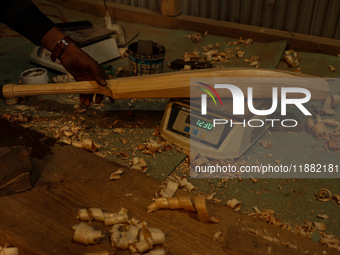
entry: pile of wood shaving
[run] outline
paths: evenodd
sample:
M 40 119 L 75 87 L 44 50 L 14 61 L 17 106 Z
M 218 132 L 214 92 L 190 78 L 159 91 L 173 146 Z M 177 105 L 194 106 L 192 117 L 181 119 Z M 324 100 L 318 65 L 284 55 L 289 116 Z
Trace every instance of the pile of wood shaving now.
M 131 254 L 165 255 L 164 245 L 165 241 L 165 235 L 162 230 L 149 227 L 147 222 L 133 218 L 129 219 L 127 209 L 122 208 L 116 213 L 103 212 L 100 208 L 85 208 L 79 210 L 77 218 L 83 221 L 96 221 L 104 223 L 104 225 L 110 227 L 109 233 L 111 246 L 116 250 L 129 250 Z M 73 241 L 85 244 L 95 244 L 101 242 L 105 235 L 101 230 L 96 230 L 91 226 L 86 223 L 83 222 L 73 227 L 74 231 Z M 102 251 L 99 253 L 92 253 L 95 254 L 111 254 L 107 251 Z
M 254 67 L 259 68 L 259 64 L 260 66 L 259 60 L 260 56 L 251 56 L 250 58 L 246 59 L 244 59 L 244 62 L 249 63 L 249 65 L 250 67 Z
M 239 39 L 227 43 L 227 42 L 220 43 L 218 42 L 211 44 L 205 45 L 201 47 L 202 53 L 197 49 L 191 52 L 185 52 L 182 59 L 186 62 L 193 61 L 204 61 L 209 62 L 213 64 L 222 63 L 226 63 L 230 61 L 233 57 L 243 58 L 245 54 L 245 50 L 240 50 L 240 45 L 243 45 L 247 47 L 251 45 L 254 41 L 250 38 L 244 39 L 240 37 Z M 259 67 L 259 56 L 253 56 L 248 59 L 243 60 L 249 63 L 249 66 L 253 66 L 257 68 Z M 199 34 L 193 34 L 186 37 L 189 38 L 195 43 L 203 41 L 203 37 Z M 222 49 L 223 44 L 227 48 Z M 234 46 L 234 48 L 228 48 L 228 46 Z M 221 67 L 220 65 L 216 67 Z
M 11 122 L 18 123 L 25 123 L 29 122 L 30 118 L 30 116 L 26 114 L 20 114 L 22 113 L 16 114 L 6 113 L 2 115 L 2 118 Z
M 142 151 L 144 153 L 148 155 L 153 155 L 154 159 L 156 153 L 159 153 L 163 151 L 167 151 L 172 150 L 173 146 L 174 147 L 172 143 L 168 141 L 157 138 L 159 139 L 155 140 L 152 139 L 143 144 L 139 144 L 136 148 L 138 151 Z
M 287 223 L 283 223 L 277 218 L 274 210 L 264 209 L 266 210 L 261 211 L 256 207 L 254 207 L 254 213 L 249 213 L 250 216 L 254 216 L 261 220 L 281 228 L 287 230 L 296 234 L 310 239 L 312 234 L 317 231 L 321 237 L 320 242 L 328 246 L 328 247 L 336 249 L 340 252 L 340 239 L 332 235 L 325 234 L 326 229 L 327 229 L 326 225 L 322 222 L 306 222 L 302 225 L 296 225 L 295 227 L 291 227 L 291 225 Z M 328 215 L 322 215 L 320 216 L 328 218 Z
M 335 249 L 340 252 L 340 238 L 337 237 L 333 235 L 328 235 L 322 232 L 321 233 L 321 237 L 320 242 L 325 245 L 326 245 L 331 248 Z
M 309 131 L 315 138 L 327 140 L 325 144 L 326 149 L 329 150 L 340 151 L 340 122 L 333 119 L 329 118 L 322 119 L 319 115 L 317 115 L 316 120 L 314 123 L 314 119 L 310 118 L 307 120 L 307 127 Z

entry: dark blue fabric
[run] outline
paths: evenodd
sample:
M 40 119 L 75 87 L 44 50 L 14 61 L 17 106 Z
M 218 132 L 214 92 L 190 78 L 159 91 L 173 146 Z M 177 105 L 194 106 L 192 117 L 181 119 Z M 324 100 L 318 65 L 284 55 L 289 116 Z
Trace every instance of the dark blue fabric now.
M 22 35 L 28 39 L 36 45 L 40 45 L 41 38 L 54 26 L 54 23 L 48 18 L 29 0 L 0 0 L 0 20 L 4 23 L 9 27 Z

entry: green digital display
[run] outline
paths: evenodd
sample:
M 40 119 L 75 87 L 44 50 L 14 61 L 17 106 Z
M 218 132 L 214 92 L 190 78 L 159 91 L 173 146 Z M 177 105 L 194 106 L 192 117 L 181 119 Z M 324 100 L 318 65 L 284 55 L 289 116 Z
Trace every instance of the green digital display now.
M 213 128 L 213 123 L 209 121 L 205 120 L 192 116 L 188 115 L 185 122 L 189 124 L 197 126 L 206 130 L 211 131 Z
M 209 131 L 211 131 L 213 127 L 213 123 L 211 122 L 206 121 L 204 120 L 199 119 L 195 120 L 194 124 L 199 127 L 205 129 Z

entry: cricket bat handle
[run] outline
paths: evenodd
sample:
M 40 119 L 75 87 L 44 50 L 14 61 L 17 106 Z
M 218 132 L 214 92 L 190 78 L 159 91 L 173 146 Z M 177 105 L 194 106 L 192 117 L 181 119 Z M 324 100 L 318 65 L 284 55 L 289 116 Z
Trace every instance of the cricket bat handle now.
M 27 96 L 40 95 L 46 95 L 69 94 L 99 94 L 106 95 L 112 97 L 112 92 L 109 88 L 98 85 L 95 81 L 83 81 L 81 82 L 59 83 L 41 84 L 23 85 L 9 84 L 5 84 L 2 89 L 3 97 L 8 98 L 23 97 Z

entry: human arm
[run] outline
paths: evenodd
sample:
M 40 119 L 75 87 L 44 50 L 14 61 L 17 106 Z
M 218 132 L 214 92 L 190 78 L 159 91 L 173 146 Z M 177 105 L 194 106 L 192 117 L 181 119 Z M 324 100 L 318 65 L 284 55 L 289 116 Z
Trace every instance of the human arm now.
M 53 51 L 59 40 L 65 37 L 65 36 L 60 30 L 56 28 L 54 23 L 49 19 L 29 0 L 12 0 L 10 1 L 0 1 L 0 19 L 8 26 L 28 39 L 35 44 L 44 46 L 48 51 Z M 75 45 L 72 41 L 59 57 L 59 59 L 67 71 L 72 74 L 77 81 L 88 80 L 96 80 L 101 85 L 105 85 L 105 73 L 96 61 Z M 92 99 L 92 95 L 80 95 L 80 100 L 82 104 L 89 105 Z M 103 98 L 100 95 L 96 97 L 97 104 Z

